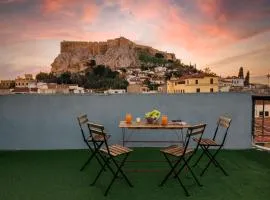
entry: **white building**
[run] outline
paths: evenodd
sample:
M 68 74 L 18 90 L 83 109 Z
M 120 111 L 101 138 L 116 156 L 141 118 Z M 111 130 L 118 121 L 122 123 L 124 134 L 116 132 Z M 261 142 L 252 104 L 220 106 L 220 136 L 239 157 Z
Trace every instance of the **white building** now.
M 105 91 L 104 90 L 104 94 L 122 94 L 126 93 L 126 90 L 124 89 L 110 89 Z
M 232 81 L 232 86 L 244 87 L 244 79 L 240 78 L 233 78 Z
M 84 94 L 85 93 L 84 88 L 80 87 L 77 85 L 69 85 L 69 90 L 71 93 L 78 94 Z
M 153 70 L 156 72 L 165 72 L 166 70 L 166 68 L 164 67 L 157 67 Z
M 244 87 L 244 79 L 242 78 L 234 77 L 230 77 L 228 78 L 222 79 L 222 82 L 228 86 L 231 85 L 229 86 L 240 87 Z

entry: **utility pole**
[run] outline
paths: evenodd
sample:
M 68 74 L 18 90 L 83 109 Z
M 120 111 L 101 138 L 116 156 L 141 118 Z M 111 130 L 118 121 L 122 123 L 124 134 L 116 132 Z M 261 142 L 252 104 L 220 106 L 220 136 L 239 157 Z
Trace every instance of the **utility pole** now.
M 268 73 L 266 77 L 268 78 L 268 92 L 270 95 L 270 85 L 269 84 L 270 74 Z

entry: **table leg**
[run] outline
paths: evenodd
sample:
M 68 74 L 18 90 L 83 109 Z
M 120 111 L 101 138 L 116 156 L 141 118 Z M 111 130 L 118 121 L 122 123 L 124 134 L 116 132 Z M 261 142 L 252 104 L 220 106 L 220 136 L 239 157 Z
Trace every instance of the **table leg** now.
M 125 128 L 122 128 L 122 143 L 124 147 L 125 145 Z
M 181 129 L 181 132 L 182 142 L 183 148 L 185 144 L 184 137 L 183 129 Z

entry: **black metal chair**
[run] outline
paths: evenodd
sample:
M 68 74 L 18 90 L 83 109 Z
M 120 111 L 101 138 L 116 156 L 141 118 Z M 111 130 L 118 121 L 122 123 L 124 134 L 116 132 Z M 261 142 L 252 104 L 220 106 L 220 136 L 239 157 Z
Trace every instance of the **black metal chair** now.
M 196 182 L 199 186 L 202 186 L 196 176 L 189 164 L 190 161 L 192 157 L 193 157 L 197 150 L 199 145 L 196 142 L 195 148 L 191 148 L 191 143 L 190 141 L 191 137 L 197 138 L 199 142 L 200 141 L 204 132 L 206 125 L 207 124 L 199 124 L 201 125 L 196 125 L 188 128 L 186 138 L 184 142 L 184 147 L 182 146 L 173 145 L 165 148 L 161 150 L 171 169 L 160 184 L 160 186 L 163 186 L 170 176 L 172 175 L 177 179 L 184 190 L 187 197 L 189 194 L 186 188 L 182 182 L 179 177 L 179 175 L 184 168 L 187 167 L 187 168 L 191 173 Z M 173 159 L 177 158 L 175 165 L 169 158 L 169 156 L 175 158 Z M 180 165 L 180 169 L 177 170 L 177 169 Z
M 103 166 L 103 163 L 98 156 L 98 151 L 95 150 L 98 149 L 102 146 L 104 142 L 103 137 L 101 137 L 98 135 L 91 135 L 90 132 L 88 136 L 85 135 L 85 133 L 84 129 L 85 127 L 87 131 L 88 130 L 87 123 L 89 122 L 87 116 L 85 114 L 78 117 L 77 118 L 81 132 L 83 140 L 87 146 L 91 153 L 91 154 L 88 159 L 83 165 L 80 170 L 81 171 L 83 171 L 87 165 L 91 162 L 91 160 L 95 157 L 100 165 Z M 93 139 L 94 137 L 96 142 L 95 144 L 93 143 Z M 96 145 L 96 143 L 99 143 L 95 146 L 91 147 L 91 145 Z M 109 135 L 106 137 L 110 137 Z
M 123 146 L 119 145 L 113 145 L 109 146 L 107 142 L 107 134 L 104 130 L 104 126 L 99 124 L 88 122 L 88 126 L 90 131 L 90 134 L 95 134 L 100 136 L 98 137 L 102 137 L 105 144 L 103 148 L 97 149 L 100 153 L 104 162 L 100 170 L 91 185 L 94 186 L 97 181 L 106 167 L 112 172 L 113 176 L 113 177 L 104 194 L 106 197 L 112 185 L 118 176 L 119 172 L 121 174 L 131 188 L 132 187 L 134 186 L 132 184 L 124 173 L 122 169 L 123 165 L 124 166 L 125 162 L 129 155 L 133 150 Z M 93 138 L 93 142 L 96 143 L 94 146 L 97 147 L 97 143 L 96 138 Z M 113 166 L 116 167 L 116 171 L 114 171 Z M 117 160 L 118 158 L 122 158 L 121 160 Z
M 216 128 L 212 139 L 208 138 L 202 138 L 201 141 L 194 139 L 199 145 L 202 149 L 203 151 L 202 153 L 193 166 L 196 166 L 204 155 L 206 155 L 209 159 L 209 161 L 202 171 L 200 175 L 201 177 L 204 174 L 212 162 L 216 167 L 220 168 L 224 175 L 228 176 L 228 174 L 216 159 L 216 157 L 217 155 L 224 145 L 226 139 L 228 134 L 228 130 L 230 126 L 231 122 L 231 119 L 223 116 L 220 116 L 217 122 L 217 126 Z M 219 143 L 216 141 L 217 133 L 221 132 L 219 131 L 224 131 L 224 134 L 221 143 Z M 211 154 L 209 150 L 210 147 L 215 147 L 217 148 L 214 154 Z

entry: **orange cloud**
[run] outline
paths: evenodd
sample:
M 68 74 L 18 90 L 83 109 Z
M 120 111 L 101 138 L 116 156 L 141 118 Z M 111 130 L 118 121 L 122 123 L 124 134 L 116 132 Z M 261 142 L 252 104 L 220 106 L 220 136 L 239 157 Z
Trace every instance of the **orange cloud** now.
M 212 17 L 219 13 L 218 0 L 197 0 L 197 5 L 200 11 L 207 15 L 207 16 Z
M 81 0 L 44 0 L 43 3 L 43 11 L 46 13 L 52 13 L 60 11 L 63 11 L 68 8 L 69 9 L 76 5 L 78 5 L 83 1 Z
M 136 19 L 143 20 L 152 20 L 150 19 L 158 20 L 164 16 L 167 12 L 167 10 L 170 6 L 170 5 L 167 0 L 154 0 L 150 1 L 130 0 L 123 0 L 118 2 L 120 5 L 122 10 L 124 10 L 128 11 L 133 15 L 134 15 Z
M 92 22 L 98 15 L 100 11 L 100 7 L 95 4 L 95 3 L 91 1 L 92 2 L 87 3 L 84 7 L 83 11 L 83 15 L 82 20 L 85 22 Z

